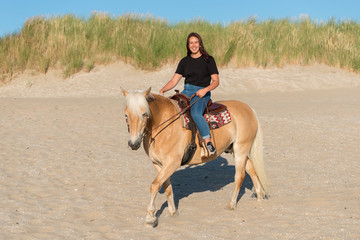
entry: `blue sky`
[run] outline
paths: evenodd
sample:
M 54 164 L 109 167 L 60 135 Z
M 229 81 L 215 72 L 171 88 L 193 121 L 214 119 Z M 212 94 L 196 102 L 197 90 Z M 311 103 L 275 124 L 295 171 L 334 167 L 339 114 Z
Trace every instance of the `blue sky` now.
M 191 1 L 187 0 L 171 1 L 173 0 L 132 0 L 128 1 L 122 0 L 89 0 L 83 1 L 71 0 L 3 0 L 0 6 L 0 37 L 6 34 L 20 31 L 26 19 L 36 16 L 47 16 L 62 15 L 71 13 L 77 16 L 86 17 L 95 11 L 107 12 L 111 15 L 116 16 L 128 13 L 149 14 L 155 17 L 168 20 L 169 23 L 176 23 L 180 21 L 187 21 L 200 18 L 210 22 L 226 24 L 234 21 L 247 19 L 250 17 L 255 17 L 259 20 L 286 18 L 297 18 L 306 15 L 315 20 L 321 20 L 326 21 L 333 17 L 337 20 L 346 20 L 350 19 L 360 22 L 360 0 L 269 0 L 224 0 L 220 1 L 202 0 Z

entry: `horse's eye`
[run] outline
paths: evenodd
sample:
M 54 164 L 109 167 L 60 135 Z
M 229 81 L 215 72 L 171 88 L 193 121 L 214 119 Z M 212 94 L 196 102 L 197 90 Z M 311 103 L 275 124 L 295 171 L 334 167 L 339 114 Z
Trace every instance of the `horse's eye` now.
M 146 113 L 145 112 L 142 116 L 144 117 L 142 118 L 148 118 L 150 116 Z
M 125 119 L 127 122 L 128 118 L 127 114 L 125 114 L 125 115 Z

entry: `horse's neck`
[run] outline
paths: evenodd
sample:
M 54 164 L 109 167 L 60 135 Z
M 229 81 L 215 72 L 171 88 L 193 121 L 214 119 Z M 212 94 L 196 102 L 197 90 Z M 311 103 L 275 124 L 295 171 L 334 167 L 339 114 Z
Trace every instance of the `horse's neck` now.
M 169 99 L 160 95 L 154 95 L 155 99 L 154 101 L 150 101 L 149 103 L 149 107 L 151 112 L 152 117 L 151 118 L 152 125 L 155 126 L 160 124 L 172 116 L 176 114 L 176 110 L 174 106 Z

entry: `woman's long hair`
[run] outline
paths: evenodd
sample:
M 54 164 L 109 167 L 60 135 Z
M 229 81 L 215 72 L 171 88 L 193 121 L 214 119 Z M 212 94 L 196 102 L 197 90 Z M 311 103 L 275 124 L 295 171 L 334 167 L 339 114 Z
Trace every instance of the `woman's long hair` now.
M 187 50 L 187 56 L 190 56 L 192 52 L 191 51 L 189 47 L 189 39 L 192 37 L 196 37 L 199 41 L 200 48 L 199 49 L 200 52 L 206 61 L 208 61 L 210 55 L 207 52 L 204 47 L 203 42 L 201 37 L 198 33 L 194 32 L 192 32 L 188 35 L 186 44 Z

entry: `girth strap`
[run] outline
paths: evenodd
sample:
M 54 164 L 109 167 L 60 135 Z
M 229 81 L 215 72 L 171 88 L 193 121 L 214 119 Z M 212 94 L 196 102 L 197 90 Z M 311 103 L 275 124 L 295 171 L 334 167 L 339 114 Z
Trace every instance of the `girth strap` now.
M 197 132 L 197 128 L 195 123 L 191 117 L 191 114 L 188 114 L 189 120 L 190 120 L 189 125 L 189 127 L 191 131 L 191 141 L 187 148 L 187 150 L 184 155 L 182 159 L 181 166 L 185 165 L 190 162 L 194 155 L 196 151 L 197 147 L 195 140 Z M 176 92 L 178 93 L 171 97 L 170 98 L 178 102 L 181 108 L 184 109 L 186 108 L 188 109 L 184 112 L 191 111 L 189 110 L 191 109 L 186 107 L 190 106 L 190 103 L 191 99 L 190 99 L 184 94 L 182 94 L 177 91 Z

